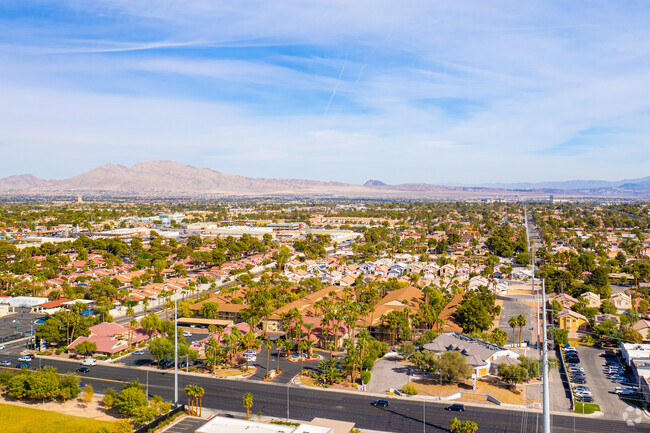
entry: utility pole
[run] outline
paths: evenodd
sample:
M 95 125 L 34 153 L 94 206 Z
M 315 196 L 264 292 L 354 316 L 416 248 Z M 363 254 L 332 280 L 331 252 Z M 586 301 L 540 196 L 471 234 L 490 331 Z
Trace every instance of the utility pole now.
M 543 388 L 543 433 L 551 433 L 550 416 L 550 403 L 548 369 L 548 354 L 547 335 L 545 289 L 544 279 L 542 281 L 542 298 L 543 320 L 543 351 L 542 366 Z
M 178 341 L 177 318 L 177 301 L 175 298 L 174 307 L 174 349 L 175 353 L 174 360 L 175 358 L 174 367 L 174 405 L 178 407 Z

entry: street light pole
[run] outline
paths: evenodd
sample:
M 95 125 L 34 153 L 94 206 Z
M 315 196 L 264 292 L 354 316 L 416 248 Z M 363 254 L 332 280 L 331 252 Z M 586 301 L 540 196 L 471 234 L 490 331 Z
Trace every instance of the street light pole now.
M 543 353 L 542 364 L 543 386 L 543 433 L 551 433 L 550 416 L 550 403 L 548 369 L 548 352 L 547 335 L 546 312 L 545 289 L 545 283 L 542 279 L 542 294 L 543 324 Z
M 149 370 L 147 370 L 146 373 L 146 390 L 147 400 L 149 401 L 148 383 Z
M 289 387 L 290 383 L 291 382 L 287 383 L 287 417 L 286 419 L 288 423 L 289 421 Z
M 425 400 L 423 400 L 423 433 L 426 433 L 426 413 Z
M 174 366 L 174 402 L 175 406 L 178 406 L 178 341 L 177 318 L 177 301 L 175 298 L 174 309 L 174 349 L 175 353 L 174 357 L 175 361 Z

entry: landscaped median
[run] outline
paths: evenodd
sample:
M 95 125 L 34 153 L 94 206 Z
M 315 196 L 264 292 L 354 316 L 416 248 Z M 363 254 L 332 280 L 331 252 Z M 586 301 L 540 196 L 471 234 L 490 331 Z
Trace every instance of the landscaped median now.
M 257 367 L 249 367 L 248 370 L 238 368 L 217 370 L 215 374 L 210 374 L 215 377 L 228 378 L 246 378 L 252 376 L 257 371 Z

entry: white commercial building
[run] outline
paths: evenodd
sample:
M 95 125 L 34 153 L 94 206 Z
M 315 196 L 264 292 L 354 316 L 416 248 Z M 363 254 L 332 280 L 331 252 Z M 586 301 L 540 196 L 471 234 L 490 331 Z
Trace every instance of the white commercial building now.
M 196 433 L 334 433 L 332 429 L 328 427 L 314 425 L 309 423 L 299 424 L 298 426 L 292 425 L 285 425 L 242 420 L 238 419 L 217 416 L 213 418 L 207 423 L 196 430 Z

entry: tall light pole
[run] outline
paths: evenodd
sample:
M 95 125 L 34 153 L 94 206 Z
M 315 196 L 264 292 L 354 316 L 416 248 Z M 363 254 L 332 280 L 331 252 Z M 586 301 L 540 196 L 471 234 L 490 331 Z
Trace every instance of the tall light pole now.
M 146 390 L 147 400 L 149 401 L 148 383 L 149 370 L 147 370 L 146 373 Z
M 425 400 L 423 400 L 423 433 L 426 433 L 426 413 Z
M 289 388 L 290 382 L 288 382 L 287 385 L 287 417 L 286 419 L 288 423 L 289 421 Z
M 174 402 L 175 406 L 178 406 L 178 341 L 177 318 L 177 301 L 175 298 L 174 307 L 174 353 L 175 351 L 174 360 L 175 358 L 174 367 Z
M 542 282 L 542 300 L 543 320 L 543 352 L 542 365 L 543 387 L 543 433 L 551 433 L 550 418 L 550 408 L 548 372 L 548 353 L 547 336 L 546 313 L 545 290 L 545 284 L 543 279 Z

